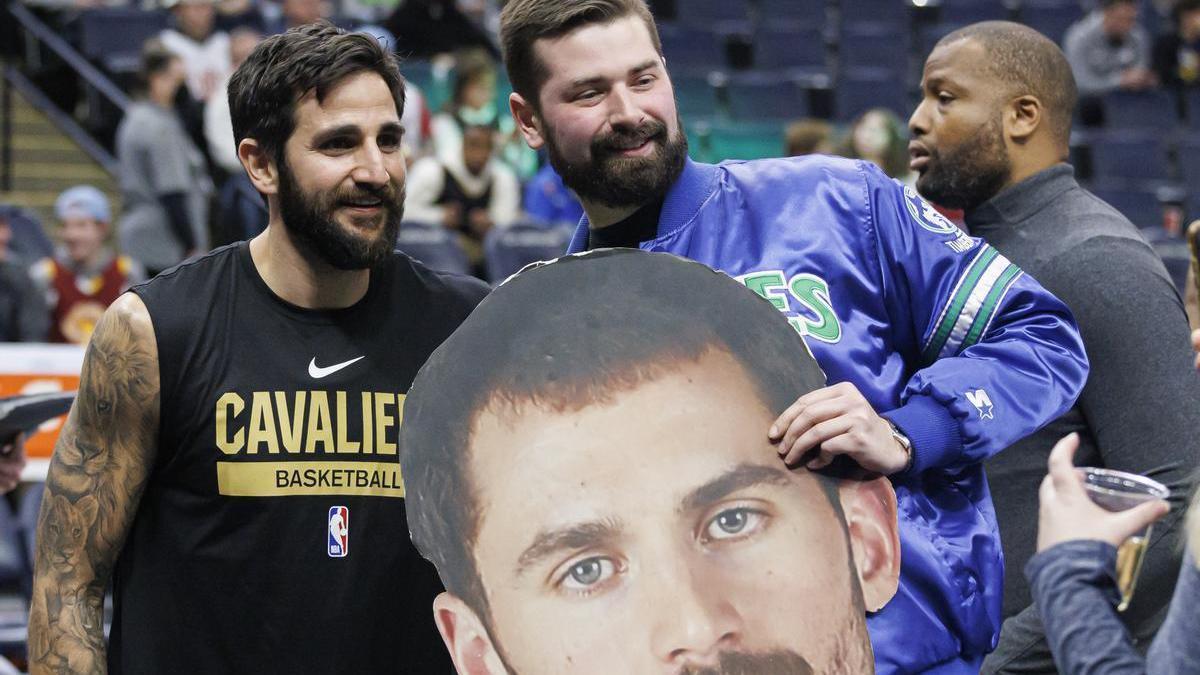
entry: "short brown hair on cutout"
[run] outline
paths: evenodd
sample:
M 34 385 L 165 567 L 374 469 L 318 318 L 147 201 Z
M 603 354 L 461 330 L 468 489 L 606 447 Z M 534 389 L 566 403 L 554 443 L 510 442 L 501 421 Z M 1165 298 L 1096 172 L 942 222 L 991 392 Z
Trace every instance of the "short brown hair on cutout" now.
M 662 56 L 661 44 L 656 25 L 645 0 L 510 0 L 502 10 L 500 30 L 502 55 L 512 88 L 536 109 L 539 108 L 538 98 L 541 86 L 547 78 L 545 66 L 537 59 L 534 49 L 536 40 L 557 38 L 585 25 L 610 23 L 629 16 L 639 17 L 646 26 L 656 51 Z

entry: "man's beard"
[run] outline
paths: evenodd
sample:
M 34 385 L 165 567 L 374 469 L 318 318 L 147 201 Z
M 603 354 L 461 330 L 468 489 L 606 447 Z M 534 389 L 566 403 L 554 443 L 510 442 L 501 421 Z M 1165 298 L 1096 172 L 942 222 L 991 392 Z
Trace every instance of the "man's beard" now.
M 718 667 L 685 668 L 680 671 L 680 675 L 812 675 L 814 671 L 810 664 L 803 656 L 788 650 L 778 650 L 764 653 L 722 652 L 719 656 L 719 663 Z
M 556 141 L 553 128 L 546 125 L 546 143 L 550 163 L 566 185 L 583 200 L 597 203 L 612 208 L 638 206 L 662 197 L 682 172 L 688 152 L 687 140 L 680 122 L 675 138 L 670 138 L 666 125 L 657 119 L 649 119 L 636 129 L 618 130 L 594 137 L 590 145 L 590 161 L 573 164 L 564 157 Z M 646 157 L 624 157 L 619 154 L 622 148 L 628 148 L 648 140 L 655 143 L 654 151 Z
M 1007 156 L 1000 117 L 996 117 L 981 126 L 974 135 L 957 146 L 943 153 L 933 146 L 928 148 L 930 155 L 926 170 L 917 180 L 917 190 L 928 200 L 943 207 L 970 210 L 984 203 L 1000 191 L 1011 177 L 1011 165 Z
M 285 159 L 278 162 L 280 178 L 279 195 L 283 224 L 306 256 L 314 256 L 340 270 L 358 270 L 373 267 L 387 258 L 395 248 L 403 212 L 404 190 L 403 183 L 398 189 L 391 183 L 374 190 L 360 188 L 315 194 L 306 194 L 296 182 Z M 350 226 L 343 226 L 334 219 L 334 210 L 351 202 L 378 198 L 381 203 L 383 222 L 374 237 L 367 238 L 350 231 Z

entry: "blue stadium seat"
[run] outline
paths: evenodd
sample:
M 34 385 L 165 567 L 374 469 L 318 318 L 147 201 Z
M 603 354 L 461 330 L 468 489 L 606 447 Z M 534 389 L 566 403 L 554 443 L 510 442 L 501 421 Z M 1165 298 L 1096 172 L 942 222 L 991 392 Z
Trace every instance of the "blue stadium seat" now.
M 817 23 L 824 23 L 826 10 L 829 3 L 825 0 L 758 0 L 757 5 L 761 19 L 768 22 L 779 19 L 798 20 Z
M 98 8 L 85 10 L 79 18 L 80 50 L 85 56 L 100 63 L 113 73 L 132 73 L 137 71 L 144 41 L 155 36 L 167 26 L 166 15 L 161 12 L 122 8 Z
M 1061 44 L 1066 31 L 1072 24 L 1081 19 L 1085 15 L 1077 0 L 1027 0 L 1021 5 L 1019 18 L 1021 22 L 1030 26 L 1052 40 L 1057 44 Z
M 1110 92 L 1103 97 L 1105 127 L 1112 129 L 1139 129 L 1154 130 L 1160 133 L 1171 130 L 1180 124 L 1175 96 L 1167 92 L 1155 90 L 1142 92 L 1120 91 Z
M 1189 129 L 1200 131 L 1200 88 L 1189 88 L 1185 94 L 1185 105 L 1187 110 L 1188 122 Z
M 893 70 L 881 68 L 849 68 L 844 70 L 838 80 L 835 90 L 835 113 L 838 120 L 850 121 L 866 110 L 877 107 L 889 109 L 902 119 L 908 119 L 914 108 L 906 83 Z
M 1186 294 L 1187 276 L 1191 258 L 1187 244 L 1181 239 L 1165 239 L 1151 243 L 1154 249 L 1161 259 L 1177 289 L 1181 295 Z
M 402 224 L 397 243 L 397 250 L 401 251 L 431 268 L 443 271 L 464 274 L 470 273 L 470 263 L 467 255 L 459 243 L 456 234 L 438 225 L 407 221 Z
M 659 28 L 661 42 L 667 63 L 672 72 L 687 71 L 697 72 L 725 67 L 726 63 L 722 36 L 710 28 L 696 27 L 681 25 L 664 25 Z
M 1189 188 L 1194 200 L 1200 197 L 1200 135 L 1193 135 L 1181 141 L 1177 147 L 1177 155 L 1182 181 Z
M 1010 18 L 1008 9 L 1003 3 L 996 0 L 942 0 L 941 9 L 941 20 L 948 23 L 956 23 L 967 24 L 990 20 L 1005 20 Z
M 911 36 L 909 31 L 894 23 L 872 22 L 847 24 L 843 26 L 838 42 L 839 61 L 842 67 L 859 67 L 890 68 L 902 76 L 907 69 L 907 64 L 911 49 Z
M 695 25 L 705 25 L 713 22 L 736 21 L 748 21 L 750 17 L 749 2 L 745 0 L 677 0 L 676 12 L 678 20 Z
M 868 21 L 884 21 L 899 25 L 907 26 L 911 16 L 912 4 L 907 0 L 853 0 L 849 2 L 842 2 L 843 21 L 849 22 Z
M 699 161 L 718 162 L 729 159 L 746 160 L 782 156 L 784 149 L 783 124 L 779 122 L 759 122 L 713 123 L 706 121 L 700 121 L 689 125 L 689 136 L 694 142 L 691 148 L 691 155 Z
M 708 117 L 716 114 L 718 104 L 716 92 L 707 74 L 696 74 L 684 72 L 678 74 L 672 73 L 671 81 L 674 89 L 678 112 L 684 117 L 689 119 L 695 117 Z
M 785 76 L 757 73 L 745 73 L 730 78 L 726 86 L 727 97 L 731 116 L 736 120 L 784 120 L 806 117 L 810 115 L 808 92 L 793 80 Z
M 1091 135 L 1091 149 L 1094 177 L 1098 180 L 1109 180 L 1113 179 L 1146 182 L 1167 180 L 1170 172 L 1167 150 L 1161 134 L 1144 131 L 1108 131 Z
M 484 250 L 488 279 L 492 284 L 498 284 L 527 265 L 534 262 L 553 259 L 564 255 L 573 232 L 572 228 L 557 227 L 549 228 L 536 224 L 517 224 L 505 229 L 492 229 L 485 238 Z
M 1108 181 L 1095 184 L 1090 189 L 1095 195 L 1115 208 L 1128 218 L 1133 224 L 1141 229 L 1150 228 L 1161 228 L 1163 212 L 1162 206 L 1154 189 L 1128 183 Z
M 756 69 L 801 69 L 813 72 L 822 72 L 827 69 L 825 38 L 819 25 L 797 26 L 781 29 L 769 28 L 758 31 L 754 38 L 754 65 Z

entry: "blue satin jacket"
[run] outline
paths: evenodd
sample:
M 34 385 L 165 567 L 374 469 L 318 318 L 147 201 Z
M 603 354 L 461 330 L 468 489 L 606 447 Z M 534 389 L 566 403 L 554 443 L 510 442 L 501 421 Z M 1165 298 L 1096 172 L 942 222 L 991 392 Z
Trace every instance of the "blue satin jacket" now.
M 776 305 L 802 335 L 832 384 L 847 380 L 912 440 L 915 455 L 912 469 L 892 477 L 898 501 L 902 561 L 899 593 L 890 603 L 867 618 L 879 673 L 978 673 L 983 656 L 995 646 L 1001 623 L 1003 561 L 995 515 L 981 462 L 1069 409 L 1086 381 L 1088 366 L 1076 324 L 1067 307 L 987 244 L 964 234 L 910 190 L 866 162 L 823 157 L 807 157 L 705 165 L 689 161 L 666 197 L 655 238 L 641 248 L 677 254 L 725 271 Z M 587 250 L 589 231 L 585 215 L 571 243 L 570 252 Z

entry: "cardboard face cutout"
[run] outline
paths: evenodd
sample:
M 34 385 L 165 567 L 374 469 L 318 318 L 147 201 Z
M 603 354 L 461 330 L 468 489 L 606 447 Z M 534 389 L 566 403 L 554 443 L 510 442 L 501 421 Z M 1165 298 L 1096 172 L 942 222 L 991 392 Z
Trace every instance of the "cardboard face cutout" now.
M 824 385 L 824 377 L 798 334 L 770 304 L 724 274 L 668 254 L 610 250 L 574 256 L 527 269 L 497 288 L 430 358 L 408 394 L 399 442 L 410 530 L 419 550 L 434 563 L 448 591 L 434 602 L 435 617 L 459 673 L 873 673 L 864 611 L 881 607 L 895 593 L 899 570 L 895 498 L 887 479 L 845 480 L 785 466 L 766 434 L 773 419 L 797 397 Z

